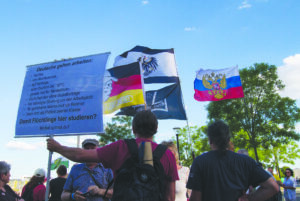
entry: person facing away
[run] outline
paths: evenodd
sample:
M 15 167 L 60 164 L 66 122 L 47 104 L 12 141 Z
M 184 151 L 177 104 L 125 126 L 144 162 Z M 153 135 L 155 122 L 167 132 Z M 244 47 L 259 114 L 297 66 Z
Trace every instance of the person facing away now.
M 230 138 L 229 126 L 219 119 L 208 126 L 208 137 L 211 149 L 212 150 L 197 157 L 193 162 L 188 179 L 187 188 L 192 189 L 190 200 L 191 201 L 240 201 L 252 200 L 257 201 L 265 200 L 278 192 L 278 186 L 276 183 L 265 170 L 260 167 L 253 159 L 245 155 L 235 153 L 231 151 L 227 150 L 229 144 Z M 251 185 L 255 187 L 260 184 L 260 188 L 256 191 L 248 195 L 245 194 L 245 190 Z
M 175 201 L 179 201 L 186 200 L 190 197 L 190 190 L 186 188 L 186 185 L 189 173 L 189 168 L 184 166 L 180 165 L 179 156 L 177 147 L 174 143 L 173 141 L 164 141 L 160 143 L 168 147 L 168 148 L 173 154 L 175 156 L 177 169 L 178 171 L 179 179 L 180 180 L 176 181 L 175 188 Z
M 97 149 L 95 150 L 85 150 L 77 148 L 66 147 L 61 145 L 53 139 L 49 138 L 47 141 L 47 146 L 48 150 L 52 151 L 57 152 L 69 159 L 76 162 L 100 162 L 106 167 L 112 169 L 114 173 L 114 177 L 116 177 L 116 173 L 118 169 L 122 166 L 125 161 L 130 158 L 130 153 L 127 146 L 126 142 L 123 140 L 119 140 L 115 142 Z M 137 144 L 139 144 L 144 141 L 151 142 L 152 151 L 154 151 L 158 145 L 157 143 L 153 142 L 153 137 L 157 130 L 158 123 L 155 115 L 149 110 L 145 110 L 137 113 L 133 119 L 132 124 L 132 129 L 134 134 L 136 138 L 135 140 Z M 166 151 L 161 158 L 160 161 L 163 167 L 165 175 L 171 179 L 165 181 L 164 200 L 167 201 L 175 201 L 175 181 L 179 179 L 174 156 L 170 150 L 166 150 Z M 94 193 L 93 191 L 90 193 Z
M 45 170 L 41 168 L 39 168 L 35 170 L 33 175 L 29 181 L 23 188 L 21 197 L 26 201 L 44 201 L 45 199 L 46 188 L 43 183 L 44 183 L 45 179 Z
M 57 168 L 57 172 L 56 170 L 58 177 L 56 178 L 51 180 L 50 183 L 50 189 L 49 187 L 50 196 L 49 201 L 61 201 L 61 193 L 62 195 L 64 185 L 66 181 L 67 170 L 66 166 L 62 165 L 61 165 Z
M 10 170 L 11 168 L 9 164 L 4 161 L 0 161 L 0 201 L 24 201 L 23 199 L 14 192 L 8 184 L 10 180 L 10 175 L 11 177 Z
M 61 196 L 62 201 L 81 201 L 85 200 L 90 201 L 101 201 L 109 199 L 113 192 L 111 188 L 105 196 L 105 198 L 103 198 L 106 189 L 109 183 L 113 178 L 113 174 L 111 169 L 105 169 L 101 163 L 93 162 L 85 162 L 87 163 L 76 164 L 73 166 L 63 188 L 63 192 Z M 99 141 L 95 139 L 87 139 L 82 142 L 82 148 L 85 150 L 95 150 L 99 145 Z M 96 192 L 93 196 L 89 195 L 82 195 L 90 191 Z

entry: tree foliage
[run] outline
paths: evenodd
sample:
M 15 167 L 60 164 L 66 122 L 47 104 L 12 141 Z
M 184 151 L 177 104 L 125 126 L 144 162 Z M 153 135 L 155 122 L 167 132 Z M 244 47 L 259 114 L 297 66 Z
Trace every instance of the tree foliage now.
M 185 127 L 180 129 L 179 132 L 179 149 L 180 157 L 182 165 L 189 167 L 190 167 L 193 161 L 193 153 L 195 157 L 196 156 L 200 155 L 205 152 L 210 150 L 210 147 L 208 141 L 207 134 L 207 128 L 206 126 L 198 127 L 196 126 L 190 127 L 190 130 L 187 126 Z M 176 145 L 176 141 L 174 138 L 174 142 Z M 189 140 L 189 136 L 190 134 L 190 138 Z
M 240 70 L 240 75 L 242 82 L 245 97 L 238 99 L 232 99 L 214 102 L 210 102 L 207 108 L 208 112 L 208 116 L 210 120 L 217 119 L 223 119 L 229 124 L 232 134 L 234 144 L 239 147 L 247 146 L 253 149 L 257 161 L 259 161 L 258 153 L 258 149 L 261 145 L 265 150 L 276 144 L 286 144 L 291 140 L 299 140 L 300 136 L 295 131 L 295 124 L 300 120 L 300 110 L 296 105 L 296 101 L 286 97 L 282 97 L 278 94 L 278 90 L 282 90 L 284 86 L 281 80 L 278 78 L 276 66 L 263 63 L 260 63 L 250 67 Z
M 105 127 L 105 133 L 100 135 L 99 136 L 99 140 L 101 144 L 105 145 L 116 141 L 120 139 L 133 138 L 134 138 L 131 127 L 132 117 L 128 116 L 117 116 L 112 118 L 111 123 L 107 123 Z

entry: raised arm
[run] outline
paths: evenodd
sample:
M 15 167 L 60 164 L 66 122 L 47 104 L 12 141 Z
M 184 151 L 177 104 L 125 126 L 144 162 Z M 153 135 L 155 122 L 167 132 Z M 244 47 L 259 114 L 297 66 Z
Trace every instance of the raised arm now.
M 52 138 L 48 138 L 47 141 L 47 148 L 49 151 L 56 152 L 69 159 L 75 162 L 82 162 L 80 163 L 89 162 L 99 162 L 96 149 L 91 149 L 87 150 L 79 148 L 75 148 L 64 146 L 63 146 L 56 141 Z

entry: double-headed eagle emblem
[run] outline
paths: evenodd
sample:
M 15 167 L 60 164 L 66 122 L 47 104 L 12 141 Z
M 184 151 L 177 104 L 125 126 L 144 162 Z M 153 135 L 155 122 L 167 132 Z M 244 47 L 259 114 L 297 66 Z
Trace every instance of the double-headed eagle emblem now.
M 222 73 L 216 74 L 213 71 L 211 74 L 207 74 L 203 75 L 202 80 L 202 82 L 205 88 L 212 89 L 208 91 L 209 95 L 215 95 L 213 96 L 217 99 L 222 99 L 227 94 L 225 88 L 227 87 L 226 78 L 225 74 L 220 74 Z

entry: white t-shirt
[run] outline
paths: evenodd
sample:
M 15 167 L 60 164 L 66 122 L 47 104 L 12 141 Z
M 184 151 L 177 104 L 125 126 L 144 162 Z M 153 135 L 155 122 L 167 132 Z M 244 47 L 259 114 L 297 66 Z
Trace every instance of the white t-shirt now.
M 176 181 L 176 197 L 175 201 L 185 201 L 187 200 L 186 193 L 187 192 L 186 185 L 188 178 L 190 169 L 187 167 L 182 166 L 178 171 L 179 179 L 180 180 Z

